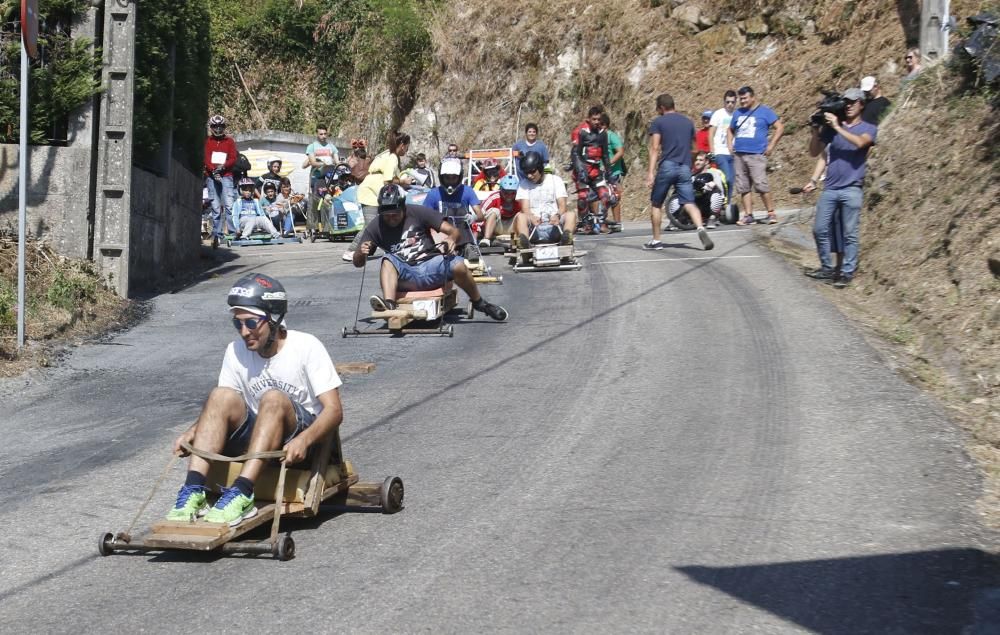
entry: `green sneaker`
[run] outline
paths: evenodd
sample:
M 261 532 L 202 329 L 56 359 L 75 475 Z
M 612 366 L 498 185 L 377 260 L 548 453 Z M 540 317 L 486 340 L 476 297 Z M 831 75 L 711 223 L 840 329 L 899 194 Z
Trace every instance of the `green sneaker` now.
M 174 508 L 170 510 L 166 516 L 166 519 L 172 521 L 193 522 L 198 516 L 203 515 L 208 508 L 206 498 L 205 487 L 194 485 L 185 485 L 179 491 Z
M 214 523 L 225 523 L 232 527 L 234 527 L 244 520 L 256 516 L 258 511 L 254 505 L 254 499 L 252 495 L 248 497 L 243 495 L 236 487 L 225 489 L 216 503 L 204 516 L 204 521 Z

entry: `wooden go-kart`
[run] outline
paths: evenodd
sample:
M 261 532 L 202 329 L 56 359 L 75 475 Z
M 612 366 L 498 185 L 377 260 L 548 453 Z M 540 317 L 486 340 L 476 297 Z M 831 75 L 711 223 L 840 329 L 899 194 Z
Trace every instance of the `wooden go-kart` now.
M 359 330 L 356 324 L 352 327 L 342 327 L 341 337 L 369 335 L 401 335 L 405 334 L 454 336 L 453 326 L 444 322 L 444 316 L 457 306 L 457 290 L 451 280 L 441 288 L 425 291 L 402 291 L 397 298 L 397 308 L 380 311 L 372 311 L 371 318 L 385 321 L 385 326 L 380 328 Z
M 582 268 L 579 258 L 588 252 L 576 250 L 573 244 L 563 245 L 552 243 L 533 244 L 529 249 L 517 249 L 516 253 L 508 258 L 516 273 L 535 271 L 570 270 L 578 270 Z
M 295 542 L 290 534 L 279 535 L 281 518 L 311 517 L 323 511 L 381 511 L 389 515 L 402 509 L 404 493 L 403 481 L 398 477 L 388 477 L 382 482 L 361 482 L 351 463 L 343 458 L 339 430 L 335 431 L 311 453 L 309 466 L 266 465 L 255 485 L 255 497 L 259 513 L 233 526 L 196 519 L 192 522 L 162 520 L 155 523 L 146 533 L 134 538 L 131 531 L 155 492 L 155 487 L 127 529 L 118 533 L 101 533 L 97 549 L 103 557 L 118 552 L 141 552 L 178 550 L 246 554 L 268 554 L 280 560 L 288 560 L 295 555 Z M 284 451 L 265 452 L 234 457 L 226 457 L 197 450 L 185 444 L 185 450 L 213 462 L 207 480 L 211 484 L 231 485 L 240 472 L 244 461 L 252 459 L 284 459 Z M 269 522 L 271 526 L 269 536 L 263 539 L 238 540 L 251 531 Z M 174 456 L 159 481 L 169 473 L 176 460 Z

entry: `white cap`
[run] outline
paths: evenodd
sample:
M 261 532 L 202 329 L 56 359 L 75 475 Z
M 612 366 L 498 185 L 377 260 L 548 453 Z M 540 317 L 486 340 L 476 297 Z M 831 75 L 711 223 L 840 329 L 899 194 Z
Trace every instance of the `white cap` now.
M 871 91 L 877 82 L 876 78 L 872 76 L 867 76 L 862 78 L 860 82 L 860 86 L 861 90 L 867 92 Z
M 231 306 L 230 309 L 231 312 L 242 311 L 248 312 L 262 317 L 267 317 L 267 313 L 263 310 L 259 308 L 255 307 L 237 306 Z
M 462 167 L 461 160 L 454 158 L 446 158 L 441 162 L 440 174 L 441 176 L 450 175 L 461 175 L 462 171 Z

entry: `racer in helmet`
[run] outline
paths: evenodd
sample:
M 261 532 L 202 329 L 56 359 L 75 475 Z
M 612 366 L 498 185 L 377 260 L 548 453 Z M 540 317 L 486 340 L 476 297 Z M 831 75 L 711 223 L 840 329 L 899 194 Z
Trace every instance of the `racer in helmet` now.
M 211 203 L 211 209 L 213 244 L 217 244 L 223 234 L 235 230 L 231 222 L 232 207 L 236 194 L 233 178 L 233 170 L 238 157 L 238 152 L 234 139 L 226 134 L 226 122 L 224 117 L 218 114 L 211 117 L 208 123 L 210 134 L 205 140 L 203 169 L 205 184 Z
M 335 167 L 334 175 L 336 179 L 337 185 L 341 192 L 354 185 L 355 183 L 351 169 L 347 163 L 340 163 Z
M 594 223 L 583 230 L 584 233 L 607 233 L 611 230 L 606 225 L 605 213 L 601 211 L 599 201 L 604 203 L 604 211 L 611 208 L 610 192 L 607 180 L 607 168 L 610 157 L 607 133 L 600 127 L 600 115 L 604 112 L 603 107 L 596 105 L 589 109 L 587 119 L 574 129 L 571 135 L 572 146 L 571 155 L 572 168 L 577 192 L 577 212 L 582 215 L 586 213 L 589 206 Z
M 490 194 L 482 203 L 482 211 L 485 218 L 485 225 L 479 246 L 489 248 L 492 244 L 492 239 L 498 234 L 512 234 L 515 216 L 521 211 L 521 202 L 516 197 L 520 182 L 518 178 L 512 174 L 507 174 L 499 180 L 499 190 Z
M 505 176 L 505 172 L 496 160 L 492 158 L 486 158 L 481 162 L 479 175 L 473 180 L 473 189 L 476 191 L 495 191 L 499 189 L 499 181 L 501 177 Z
M 268 232 L 272 238 L 280 238 L 279 234 L 268 215 L 264 210 L 260 201 L 254 198 L 256 183 L 251 177 L 244 177 L 239 184 L 240 197 L 233 205 L 233 217 L 238 220 L 239 230 L 236 238 L 246 238 L 256 231 Z
M 228 304 L 233 324 L 240 336 L 227 346 L 217 385 L 210 393 L 196 422 L 176 438 L 173 448 L 176 454 L 186 454 L 183 443 L 201 451 L 231 456 L 284 449 L 286 465 L 293 465 L 304 460 L 309 449 L 327 439 L 342 422 L 343 412 L 339 389 L 342 382 L 328 353 L 321 341 L 309 333 L 287 329 L 285 323 L 288 301 L 285 289 L 278 280 L 260 273 L 251 273 L 239 279 L 228 291 Z M 234 526 L 258 513 L 254 503 L 254 485 L 264 464 L 262 459 L 247 459 L 231 487 L 225 488 L 213 507 L 209 507 L 206 496 L 209 462 L 192 454 L 184 483 L 166 519 L 189 523 L 204 514 L 204 521 Z
M 281 171 L 283 161 L 280 157 L 272 155 L 266 159 L 267 171 L 256 179 L 256 184 L 258 195 L 263 195 L 263 187 L 265 183 L 269 181 L 274 183 L 276 188 L 280 187 L 280 183 L 282 178 Z
M 352 257 L 355 267 L 364 267 L 368 256 L 378 247 L 386 251 L 380 268 L 381 296 L 371 296 L 370 301 L 373 310 L 395 309 L 399 291 L 423 291 L 437 289 L 452 279 L 469 296 L 474 308 L 499 321 L 507 320 L 508 314 L 505 309 L 482 298 L 475 281 L 463 258 L 455 253 L 456 246 L 460 244 L 461 233 L 457 227 L 428 206 L 407 204 L 404 190 L 392 183 L 384 185 L 378 195 L 378 216 L 375 222 L 367 223 L 361 235 L 360 245 Z M 437 245 L 433 232 L 444 234 L 445 241 Z
M 478 257 L 478 253 L 472 244 L 475 239 L 470 228 L 472 222 L 484 220 L 479 199 L 472 188 L 462 183 L 462 160 L 455 158 L 445 158 L 441 164 L 439 173 L 441 185 L 430 190 L 425 197 L 423 205 L 440 212 L 446 220 L 460 229 L 462 235 L 457 245 L 469 257 Z M 465 247 L 472 246 L 471 250 Z
M 574 231 L 577 224 L 577 213 L 566 208 L 567 193 L 565 184 L 560 176 L 545 172 L 542 156 L 531 150 L 522 157 L 520 167 L 526 178 L 520 182 L 516 197 L 521 206 L 521 212 L 514 217 L 514 231 L 517 236 L 517 246 L 522 249 L 528 249 L 532 243 L 545 242 L 559 242 L 563 244 L 572 244 Z

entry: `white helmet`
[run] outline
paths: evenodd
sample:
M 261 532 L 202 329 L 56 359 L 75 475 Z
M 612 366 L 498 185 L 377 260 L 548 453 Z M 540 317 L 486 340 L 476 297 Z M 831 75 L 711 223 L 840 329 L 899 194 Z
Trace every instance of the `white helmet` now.
M 440 175 L 454 175 L 461 176 L 462 172 L 462 164 L 460 159 L 456 158 L 446 158 L 441 162 Z
M 272 155 L 267 158 L 266 164 L 269 169 L 273 163 L 277 162 L 279 165 L 282 164 L 282 160 L 279 156 Z

